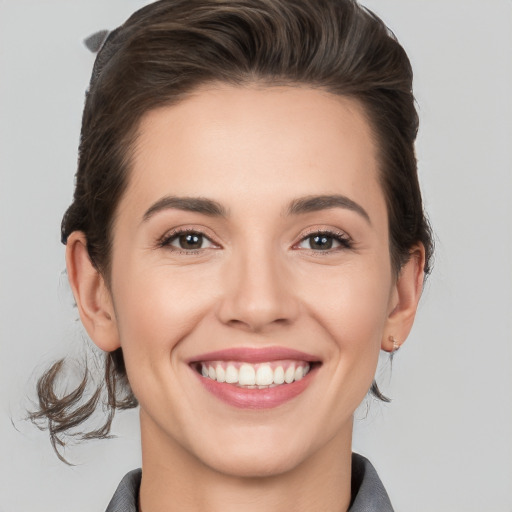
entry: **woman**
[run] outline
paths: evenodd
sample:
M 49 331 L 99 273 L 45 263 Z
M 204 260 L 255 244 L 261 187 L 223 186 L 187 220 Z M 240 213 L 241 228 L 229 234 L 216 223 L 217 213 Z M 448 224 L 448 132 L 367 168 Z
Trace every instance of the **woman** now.
M 405 341 L 413 322 L 432 248 L 417 179 L 414 146 L 418 123 L 412 92 L 412 72 L 405 52 L 378 18 L 351 0 L 186 0 L 161 0 L 142 9 L 108 36 L 97 57 L 84 111 L 75 197 L 61 224 L 69 279 L 83 324 L 94 343 L 106 353 L 105 383 L 111 415 L 103 427 L 84 437 L 106 437 L 114 409 L 140 405 L 143 469 L 124 478 L 107 511 L 230 510 L 393 510 L 371 463 L 351 452 L 352 416 L 369 389 L 383 399 L 373 379 L 380 349 L 392 353 Z M 53 392 L 63 363 L 57 363 L 39 383 L 41 409 L 33 418 L 48 417 L 52 443 L 60 445 L 64 433 L 87 419 L 98 405 L 101 388 L 83 405 L 87 376 L 75 393 L 60 398 Z

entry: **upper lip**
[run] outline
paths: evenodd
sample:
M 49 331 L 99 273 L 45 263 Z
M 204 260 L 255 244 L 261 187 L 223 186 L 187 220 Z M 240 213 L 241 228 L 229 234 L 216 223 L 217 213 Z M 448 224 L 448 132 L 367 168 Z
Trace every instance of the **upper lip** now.
M 188 361 L 189 364 L 200 362 L 213 361 L 241 361 L 251 363 L 261 363 L 279 360 L 295 360 L 311 362 L 319 362 L 319 357 L 298 350 L 275 346 L 275 347 L 258 348 L 246 347 L 236 347 L 206 353 L 195 356 Z

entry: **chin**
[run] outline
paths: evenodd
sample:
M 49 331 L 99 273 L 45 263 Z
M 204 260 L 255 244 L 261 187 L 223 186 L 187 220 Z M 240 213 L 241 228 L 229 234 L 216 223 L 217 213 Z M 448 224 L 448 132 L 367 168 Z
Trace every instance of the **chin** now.
M 274 449 L 269 451 L 260 449 L 258 447 L 246 445 L 235 450 L 231 449 L 227 450 L 220 456 L 208 457 L 204 462 L 213 469 L 218 472 L 232 477 L 245 478 L 260 478 L 273 477 L 284 474 L 296 468 L 304 458 L 304 454 L 296 450 L 290 451 L 281 449 Z
M 273 424 L 264 426 L 239 428 L 231 428 L 217 435 L 213 432 L 199 444 L 194 447 L 195 455 L 202 463 L 220 473 L 234 477 L 251 478 L 263 478 L 281 475 L 293 470 L 309 459 L 317 451 L 322 449 L 322 435 L 313 436 L 314 442 L 308 442 L 311 438 L 311 432 L 303 428 L 292 429 L 289 424 L 285 426 Z

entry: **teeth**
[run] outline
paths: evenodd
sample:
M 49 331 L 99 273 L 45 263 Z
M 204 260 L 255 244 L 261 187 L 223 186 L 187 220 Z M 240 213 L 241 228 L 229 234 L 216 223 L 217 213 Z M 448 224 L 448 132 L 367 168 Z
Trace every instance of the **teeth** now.
M 260 386 L 267 386 L 274 383 L 274 373 L 269 365 L 263 365 L 258 368 L 256 375 L 256 384 Z
M 225 382 L 226 378 L 226 372 L 222 366 L 223 365 L 217 364 L 216 369 L 216 380 L 219 382 Z
M 284 370 L 282 366 L 278 366 L 274 371 L 274 384 L 275 384 L 279 385 L 284 383 L 285 379 L 285 374 Z
M 238 383 L 239 376 L 238 371 L 233 365 L 229 365 L 227 366 L 225 382 L 228 383 Z
M 233 384 L 251 389 L 263 389 L 301 380 L 310 370 L 310 365 L 307 363 L 297 363 L 289 361 L 278 365 L 270 363 L 262 363 L 254 365 L 248 363 L 244 363 L 230 362 L 232 363 L 213 362 L 210 364 L 201 363 L 201 373 L 203 377 L 211 379 L 221 383 Z
M 248 386 L 252 386 L 256 384 L 256 377 L 254 367 L 248 364 L 242 364 L 239 370 L 239 385 L 244 386 L 244 385 Z
M 295 377 L 295 367 L 296 366 L 292 365 L 291 366 L 287 368 L 286 373 L 285 371 L 284 379 L 286 383 L 292 383 Z

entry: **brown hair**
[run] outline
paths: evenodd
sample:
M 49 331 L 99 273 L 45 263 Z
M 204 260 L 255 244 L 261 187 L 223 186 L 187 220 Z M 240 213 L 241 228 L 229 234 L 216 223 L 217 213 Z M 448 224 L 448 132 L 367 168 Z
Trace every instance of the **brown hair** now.
M 380 177 L 387 203 L 389 221 L 391 262 L 397 275 L 415 243 L 421 243 L 425 246 L 427 274 L 433 247 L 431 233 L 423 211 L 414 147 L 418 124 L 412 89 L 412 71 L 407 55 L 394 36 L 379 18 L 353 0 L 160 0 L 139 10 L 122 26 L 110 33 L 96 59 L 84 109 L 74 198 L 62 221 L 62 240 L 65 244 L 71 232 L 77 230 L 85 232 L 90 259 L 109 284 L 111 231 L 117 205 L 127 185 L 131 151 L 140 119 L 148 110 L 178 102 L 200 85 L 213 81 L 239 85 L 254 83 L 273 85 L 306 85 L 357 100 L 363 107 L 374 133 L 380 156 Z M 38 382 L 40 409 L 30 415 L 35 422 L 46 421 L 54 447 L 62 445 L 65 434 L 91 416 L 100 401 L 100 390 L 84 400 L 88 372 L 76 391 L 59 397 L 54 391 L 62 365 L 59 361 Z M 105 385 L 109 414 L 103 426 L 80 437 L 107 437 L 115 409 L 133 407 L 138 403 L 129 388 L 121 350 L 106 354 Z M 378 398 L 385 400 L 374 381 L 371 390 Z

